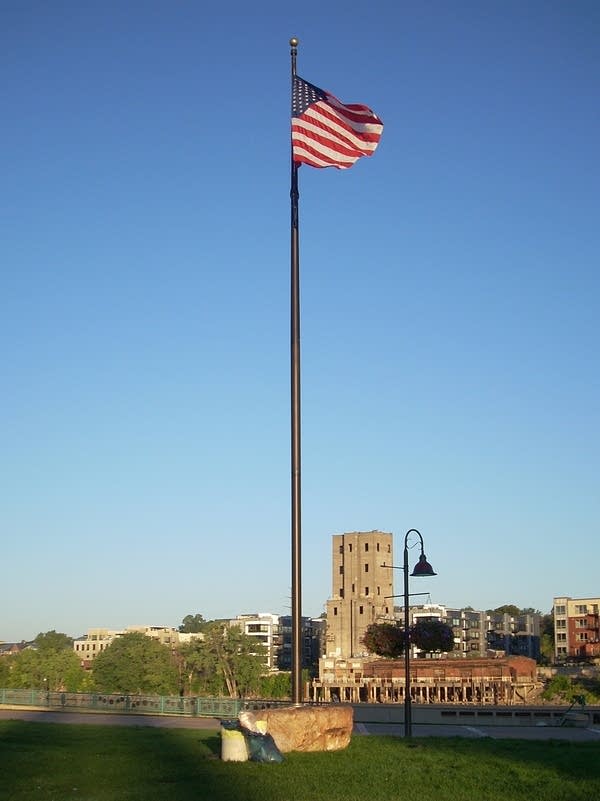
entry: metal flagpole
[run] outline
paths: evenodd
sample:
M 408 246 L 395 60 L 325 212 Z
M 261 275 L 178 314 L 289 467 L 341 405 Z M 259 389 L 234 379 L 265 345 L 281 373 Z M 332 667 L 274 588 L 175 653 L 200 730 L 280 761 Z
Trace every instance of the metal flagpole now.
M 292 663 L 291 668 L 292 700 L 295 705 L 300 705 L 303 699 L 302 684 L 302 627 L 301 604 L 301 451 L 300 342 L 300 297 L 299 276 L 298 165 L 291 154 L 291 256 L 290 315 L 291 367 L 291 542 L 292 564 Z M 292 37 L 289 42 L 291 49 L 291 77 L 293 98 L 293 85 L 296 74 L 296 60 L 298 40 Z

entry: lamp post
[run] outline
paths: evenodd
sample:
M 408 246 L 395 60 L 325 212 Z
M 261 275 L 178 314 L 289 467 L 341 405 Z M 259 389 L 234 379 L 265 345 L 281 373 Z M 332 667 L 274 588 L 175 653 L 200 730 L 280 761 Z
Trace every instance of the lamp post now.
M 404 539 L 403 565 L 400 569 L 404 570 L 404 590 L 403 594 L 404 606 L 404 656 L 405 678 L 404 719 L 404 737 L 412 737 L 412 710 L 410 676 L 410 647 L 409 616 L 409 580 L 408 545 L 409 535 L 417 534 L 420 542 L 420 554 L 419 559 L 410 576 L 433 576 L 437 575 L 425 557 L 423 538 L 419 531 L 415 529 L 411 529 L 406 532 Z M 396 567 L 383 564 L 384 567 Z

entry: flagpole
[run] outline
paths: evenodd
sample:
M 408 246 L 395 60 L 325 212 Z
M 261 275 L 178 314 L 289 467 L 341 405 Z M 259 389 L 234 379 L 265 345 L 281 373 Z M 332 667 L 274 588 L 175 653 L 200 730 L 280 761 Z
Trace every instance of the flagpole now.
M 303 699 L 302 684 L 302 626 L 301 603 L 301 456 L 300 333 L 299 238 L 298 209 L 298 165 L 291 154 L 291 258 L 290 303 L 291 385 L 291 543 L 292 565 L 292 659 L 291 670 L 292 700 L 295 705 L 300 705 Z M 296 75 L 296 60 L 298 40 L 292 37 L 289 42 L 291 49 L 291 71 L 292 93 L 294 79 Z

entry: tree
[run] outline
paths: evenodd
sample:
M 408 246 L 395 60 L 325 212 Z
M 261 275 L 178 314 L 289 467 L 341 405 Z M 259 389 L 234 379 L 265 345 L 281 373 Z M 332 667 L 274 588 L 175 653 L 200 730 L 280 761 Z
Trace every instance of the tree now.
M 34 647 L 40 652 L 44 653 L 65 651 L 66 650 L 71 651 L 73 647 L 73 639 L 65 634 L 52 630 L 45 633 L 39 633 L 34 640 Z
M 449 652 L 453 650 L 454 646 L 454 635 L 451 627 L 439 620 L 429 619 L 431 620 L 420 620 L 410 627 L 410 639 L 411 643 L 421 650 L 427 652 Z
M 521 610 L 516 606 L 512 604 L 506 604 L 492 610 L 488 610 L 488 612 L 494 612 L 503 614 L 507 614 L 512 617 L 516 617 L 521 614 Z
M 8 656 L 0 657 L 0 688 L 4 688 L 9 685 L 10 667 L 10 661 L 8 661 L 12 658 Z
M 546 634 L 551 637 L 554 643 L 554 617 L 552 613 L 541 616 L 540 625 L 540 630 L 542 634 Z
M 196 633 L 203 632 L 209 624 L 200 613 L 193 615 L 189 614 L 184 617 L 181 625 L 178 627 L 178 631 L 182 633 Z
M 215 696 L 228 695 L 233 698 L 255 695 L 260 691 L 262 678 L 265 672 L 265 647 L 254 638 L 243 633 L 239 627 L 231 627 L 222 622 L 214 621 L 207 624 L 203 640 L 196 640 L 181 647 L 178 652 L 180 673 L 183 683 L 188 693 L 196 692 Z
M 72 692 L 78 692 L 85 684 L 85 673 L 76 654 L 70 649 L 47 647 L 43 646 L 38 650 L 28 648 L 15 655 L 10 657 L 10 671 L 8 681 L 8 686 L 21 688 L 42 689 L 55 692 L 67 691 Z
M 204 644 L 207 658 L 212 661 L 217 672 L 221 675 L 228 693 L 230 697 L 235 698 L 253 694 L 258 690 L 261 676 L 265 673 L 264 657 L 267 649 L 254 638 L 243 633 L 239 627 L 225 624 L 215 621 L 206 629 Z
M 209 696 L 220 696 L 225 693 L 225 689 L 222 676 L 218 670 L 212 654 L 202 640 L 194 640 L 191 642 L 180 646 L 177 653 L 180 678 L 180 686 L 190 694 L 199 694 Z
M 266 699 L 282 699 L 291 698 L 291 672 L 280 672 L 272 675 L 262 677 L 260 683 L 260 697 Z M 308 681 L 308 675 L 303 679 Z M 307 672 L 303 670 L 303 674 Z
M 363 637 L 362 642 L 369 652 L 388 658 L 398 658 L 404 651 L 404 630 L 396 623 L 381 623 L 368 626 Z
M 554 659 L 555 642 L 554 623 L 554 619 L 552 614 L 542 615 L 540 623 L 540 647 L 541 661 L 547 664 L 551 663 Z
M 116 639 L 94 659 L 93 668 L 94 685 L 97 690 L 108 693 L 173 695 L 178 691 L 179 686 L 177 666 L 169 648 L 155 640 L 139 632 L 133 632 Z

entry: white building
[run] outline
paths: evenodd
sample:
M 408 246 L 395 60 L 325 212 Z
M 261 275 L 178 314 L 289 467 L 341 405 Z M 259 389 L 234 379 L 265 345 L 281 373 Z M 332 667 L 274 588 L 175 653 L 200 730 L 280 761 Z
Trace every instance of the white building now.
M 259 643 L 266 648 L 265 664 L 270 671 L 276 671 L 278 667 L 278 657 L 282 642 L 280 622 L 279 616 L 271 613 L 255 613 L 251 614 L 242 614 L 229 621 L 229 625 L 239 627 L 243 633 L 255 639 Z

